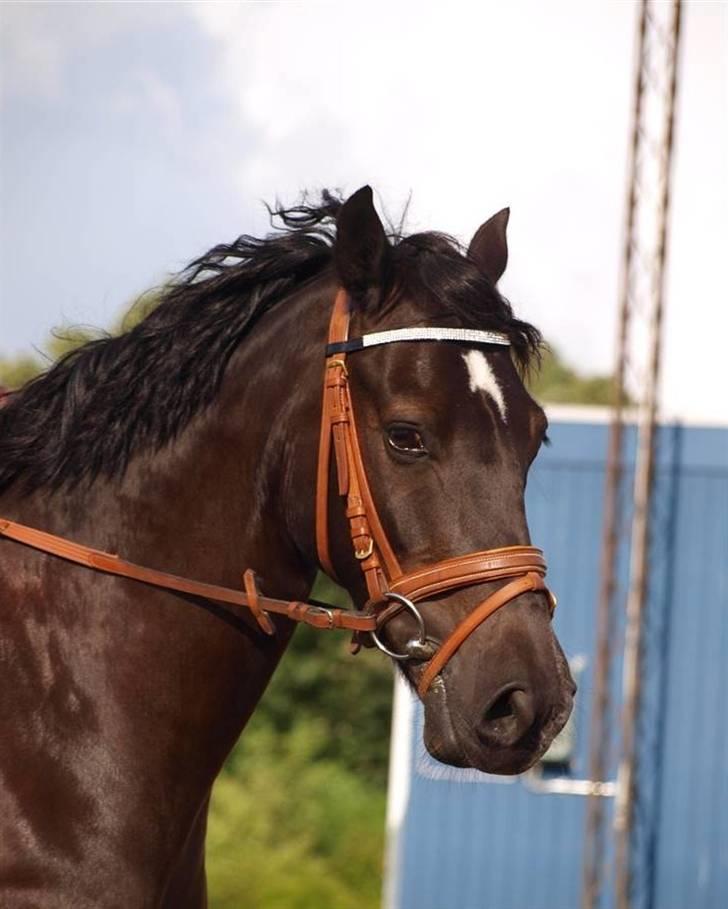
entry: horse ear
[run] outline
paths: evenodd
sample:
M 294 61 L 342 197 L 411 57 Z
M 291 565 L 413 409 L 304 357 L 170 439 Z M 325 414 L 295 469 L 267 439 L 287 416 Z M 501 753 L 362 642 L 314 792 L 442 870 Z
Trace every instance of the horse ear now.
M 468 249 L 468 256 L 490 280 L 492 284 L 496 284 L 506 269 L 508 254 L 506 231 L 510 213 L 510 208 L 504 208 L 481 225 L 473 237 Z
M 383 284 L 390 249 L 383 226 L 374 208 L 371 186 L 360 187 L 344 204 L 337 215 L 337 232 L 334 255 L 336 268 L 342 285 L 351 295 L 354 300 L 365 303 L 367 298 Z

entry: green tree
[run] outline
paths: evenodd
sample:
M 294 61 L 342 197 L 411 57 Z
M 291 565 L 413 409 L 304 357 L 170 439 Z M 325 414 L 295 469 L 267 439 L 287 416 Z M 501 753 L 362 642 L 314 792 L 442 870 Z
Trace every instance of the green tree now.
M 612 404 L 612 380 L 610 376 L 598 375 L 586 375 L 568 366 L 554 347 L 549 345 L 544 352 L 540 370 L 529 379 L 529 389 L 537 400 L 547 403 L 563 403 L 605 405 Z
M 329 732 L 326 720 L 297 720 L 286 734 L 274 731 L 257 715 L 214 787 L 207 841 L 207 864 L 211 906 L 217 909 L 237 909 L 245 905 L 261 909 L 372 909 L 379 905 L 382 868 L 385 788 L 368 782 L 340 761 L 322 758 Z
M 391 705 L 392 675 L 390 664 L 376 650 L 364 648 L 354 657 L 349 651 L 349 638 L 341 633 L 320 633 L 308 627 L 301 627 L 297 631 L 255 715 L 254 723 L 259 721 L 277 733 L 286 734 L 299 724 L 324 723 L 325 735 L 317 741 L 317 759 L 337 762 L 368 782 L 382 788 L 386 783 Z M 352 607 L 348 595 L 323 575 L 319 575 L 311 596 L 345 608 Z
M 140 296 L 117 318 L 108 332 L 85 326 L 66 325 L 56 328 L 50 333 L 41 350 L 37 350 L 34 354 L 22 353 L 14 356 L 10 355 L 0 356 L 0 385 L 13 389 L 18 388 L 47 369 L 60 358 L 76 349 L 88 341 L 108 335 L 118 335 L 130 329 L 144 318 L 157 304 L 159 297 L 159 291 L 151 291 Z
M 13 357 L 0 357 L 0 385 L 10 389 L 18 388 L 43 371 L 46 365 L 39 357 L 28 354 L 20 354 Z

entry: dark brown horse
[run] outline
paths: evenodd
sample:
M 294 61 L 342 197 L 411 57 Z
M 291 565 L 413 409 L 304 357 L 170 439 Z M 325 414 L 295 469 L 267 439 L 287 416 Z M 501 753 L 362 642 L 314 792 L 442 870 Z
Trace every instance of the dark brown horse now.
M 529 543 L 523 497 L 528 469 L 545 435 L 546 417 L 524 388 L 520 372 L 538 352 L 536 329 L 516 319 L 495 286 L 506 264 L 506 211 L 484 223 L 465 255 L 443 235 L 386 236 L 365 187 L 344 204 L 325 193 L 321 204 L 282 211 L 283 230 L 263 240 L 246 237 L 210 251 L 164 292 L 159 306 L 127 335 L 89 343 L 7 400 L 0 412 L 0 516 L 166 571 L 236 588 L 245 569 L 255 568 L 265 595 L 305 600 L 318 566 L 314 511 L 324 349 L 333 299 L 342 286 L 353 304 L 352 334 L 427 325 L 487 330 L 505 335 L 512 348 L 453 343 L 392 343 L 353 354 L 348 365 L 363 457 L 384 530 L 405 571 L 472 551 Z M 210 787 L 259 700 L 296 626 L 276 617 L 276 635 L 263 634 L 248 610 L 99 573 L 0 537 L 0 903 L 5 907 L 197 907 L 205 904 L 204 841 Z M 574 688 L 541 591 L 514 598 L 468 637 L 424 696 L 427 748 L 442 761 L 502 773 L 517 773 L 536 761 L 568 717 Z M 428 640 L 439 642 L 499 585 L 482 582 L 420 601 Z M 339 498 L 329 497 L 329 537 L 333 568 L 360 608 L 368 601 Z M 385 625 L 380 636 L 392 650 L 406 650 L 413 633 L 410 615 L 402 612 Z M 410 660 L 403 670 L 416 683 L 417 660 Z

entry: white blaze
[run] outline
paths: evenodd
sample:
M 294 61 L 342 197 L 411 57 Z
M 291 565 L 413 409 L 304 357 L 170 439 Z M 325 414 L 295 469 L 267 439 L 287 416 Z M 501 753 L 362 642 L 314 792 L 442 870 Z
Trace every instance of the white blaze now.
M 494 373 L 483 352 L 479 350 L 472 350 L 462 355 L 468 371 L 470 391 L 475 392 L 481 389 L 494 400 L 500 412 L 502 419 L 506 422 L 506 407 L 501 387 Z

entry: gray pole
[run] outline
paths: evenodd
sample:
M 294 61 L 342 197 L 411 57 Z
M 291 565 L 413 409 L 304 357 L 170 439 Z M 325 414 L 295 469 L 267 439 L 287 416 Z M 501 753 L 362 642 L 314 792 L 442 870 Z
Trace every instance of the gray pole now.
M 666 260 L 677 77 L 677 63 L 681 18 L 681 3 L 675 0 L 669 6 L 643 0 L 646 36 L 640 67 L 644 69 L 643 90 L 651 93 L 650 104 L 641 103 L 640 137 L 644 147 L 635 167 L 637 205 L 645 209 L 636 225 L 635 247 L 643 251 L 641 283 L 634 277 L 636 302 L 646 308 L 648 318 L 647 367 L 639 416 L 638 448 L 635 472 L 634 503 L 630 563 L 630 582 L 627 602 L 623 678 L 622 742 L 615 810 L 615 888 L 617 909 L 629 909 L 633 906 L 635 809 L 639 799 L 638 753 L 636 732 L 639 719 L 643 670 L 643 633 L 648 585 L 651 504 L 664 304 L 664 276 Z
M 617 583 L 619 541 L 623 532 L 624 511 L 622 497 L 624 418 L 626 372 L 631 308 L 631 284 L 637 204 L 637 186 L 636 173 L 640 139 L 640 128 L 644 82 L 643 61 L 648 8 L 643 2 L 638 25 L 636 78 L 630 147 L 626 218 L 622 262 L 616 357 L 613 381 L 613 395 L 606 469 L 599 591 L 589 753 L 589 777 L 593 782 L 606 780 L 612 743 L 611 704 L 611 678 L 619 603 Z M 581 909 L 594 909 L 599 903 L 604 867 L 605 835 L 605 800 L 593 794 L 588 798 L 586 824 Z

